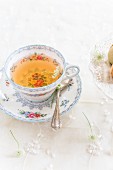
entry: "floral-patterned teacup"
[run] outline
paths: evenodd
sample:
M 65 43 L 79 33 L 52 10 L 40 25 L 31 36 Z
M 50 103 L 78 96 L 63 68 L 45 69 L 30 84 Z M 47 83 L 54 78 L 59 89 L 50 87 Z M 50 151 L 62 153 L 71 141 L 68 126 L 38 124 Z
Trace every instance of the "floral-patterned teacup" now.
M 15 51 L 10 55 L 6 61 L 6 62 L 2 70 L 5 74 L 7 78 L 14 88 L 14 89 L 20 93 L 21 97 L 23 97 L 28 100 L 32 102 L 41 102 L 48 99 L 53 93 L 58 85 L 65 79 L 67 79 L 71 78 L 75 76 L 79 73 L 79 69 L 77 66 L 71 65 L 67 65 L 64 58 L 60 52 L 51 47 L 43 45 L 28 45 L 30 46 L 23 47 Z M 35 53 L 43 53 L 49 56 L 53 59 L 57 60 L 57 61 L 61 66 L 63 70 L 63 72 L 59 79 L 53 83 L 49 85 L 41 87 L 33 88 L 25 87 L 17 84 L 13 81 L 12 80 L 10 70 L 14 63 L 15 63 L 19 60 L 23 58 L 25 56 L 29 56 L 27 55 L 32 54 Z M 71 74 L 70 75 L 68 71 L 70 68 L 74 68 L 75 71 Z

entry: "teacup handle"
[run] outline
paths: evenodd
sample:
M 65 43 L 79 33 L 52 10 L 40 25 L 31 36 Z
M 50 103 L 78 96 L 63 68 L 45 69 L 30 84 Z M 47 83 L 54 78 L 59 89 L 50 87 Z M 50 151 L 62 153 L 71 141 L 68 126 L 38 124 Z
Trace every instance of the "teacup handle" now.
M 68 65 L 67 67 L 66 65 L 65 72 L 65 76 L 66 76 L 63 80 L 71 79 L 72 78 L 78 75 L 80 71 L 79 67 L 74 65 Z M 67 74 L 69 69 L 73 69 L 72 68 L 76 69 L 73 71 L 75 72 L 71 74 Z

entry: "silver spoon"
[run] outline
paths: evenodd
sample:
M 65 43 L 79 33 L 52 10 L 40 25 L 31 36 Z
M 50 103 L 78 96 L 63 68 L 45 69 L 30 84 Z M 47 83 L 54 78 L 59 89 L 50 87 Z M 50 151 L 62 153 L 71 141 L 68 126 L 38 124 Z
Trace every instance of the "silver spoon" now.
M 56 91 L 56 103 L 55 108 L 52 119 L 51 123 L 51 127 L 55 129 L 56 130 L 62 127 L 62 123 L 60 118 L 60 114 L 59 101 L 60 92 L 66 88 L 69 84 L 72 84 L 72 79 L 69 79 L 68 82 L 61 85 L 61 88 Z

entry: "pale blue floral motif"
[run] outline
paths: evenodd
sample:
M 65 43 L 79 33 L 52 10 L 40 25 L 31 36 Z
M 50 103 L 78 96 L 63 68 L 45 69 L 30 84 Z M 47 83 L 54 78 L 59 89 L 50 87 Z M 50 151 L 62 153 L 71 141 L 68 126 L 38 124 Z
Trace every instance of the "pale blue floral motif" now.
M 22 103 L 22 107 L 27 106 L 28 106 L 30 110 L 34 109 L 35 108 L 41 110 L 44 108 L 42 107 L 51 107 L 51 103 L 52 97 L 51 97 L 47 100 L 43 102 L 38 103 L 34 102 L 31 102 L 22 97 L 21 96 L 20 94 L 16 92 L 16 93 L 12 95 L 17 97 L 16 103 L 17 102 L 18 102 Z
M 60 107 L 63 106 L 64 106 L 64 109 L 66 107 L 69 102 L 70 101 L 66 99 L 62 101 Z

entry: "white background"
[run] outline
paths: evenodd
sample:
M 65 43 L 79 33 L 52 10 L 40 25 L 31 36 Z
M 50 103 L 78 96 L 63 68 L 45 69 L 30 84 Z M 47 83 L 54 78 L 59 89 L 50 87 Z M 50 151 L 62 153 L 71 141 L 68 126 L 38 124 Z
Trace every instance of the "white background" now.
M 91 160 L 89 169 L 94 170 L 113 170 L 113 166 L 112 161 L 113 157 L 108 155 L 107 151 L 113 148 L 112 139 L 113 137 L 110 131 L 110 126 L 104 122 L 104 110 L 112 111 L 112 105 L 105 102 L 105 97 L 94 84 L 93 79 L 88 67 L 90 59 L 90 48 L 98 41 L 102 39 L 112 32 L 113 28 L 113 0 L 37 0 L 0 0 L 0 66 L 2 67 L 9 54 L 20 47 L 32 44 L 45 44 L 55 48 L 61 52 L 68 62 L 78 65 L 81 70 L 80 75 L 82 79 L 83 90 L 81 98 L 78 104 L 67 114 L 63 118 L 64 124 L 62 129 L 55 134 L 51 129 L 49 123 L 40 125 L 42 132 L 45 137 L 42 144 L 45 154 L 41 153 L 35 156 L 33 155 L 24 156 L 20 158 L 16 158 L 13 154 L 16 149 L 16 145 L 9 132 L 10 128 L 15 134 L 15 135 L 19 140 L 22 148 L 35 137 L 39 130 L 39 125 L 37 124 L 24 123 L 13 119 L 2 112 L 0 114 L 0 170 L 45 170 L 52 165 L 54 170 L 88 170 L 90 156 L 86 150 L 89 142 L 87 138 L 88 134 L 88 128 L 87 123 L 82 114 L 83 110 L 87 114 L 91 122 L 95 122 L 101 129 L 103 137 L 103 146 L 104 150 L 100 156 L 94 156 Z M 52 158 L 51 155 L 46 154 L 48 148 L 50 152 L 55 154 L 55 158 Z M 69 119 L 70 115 L 76 119 Z

